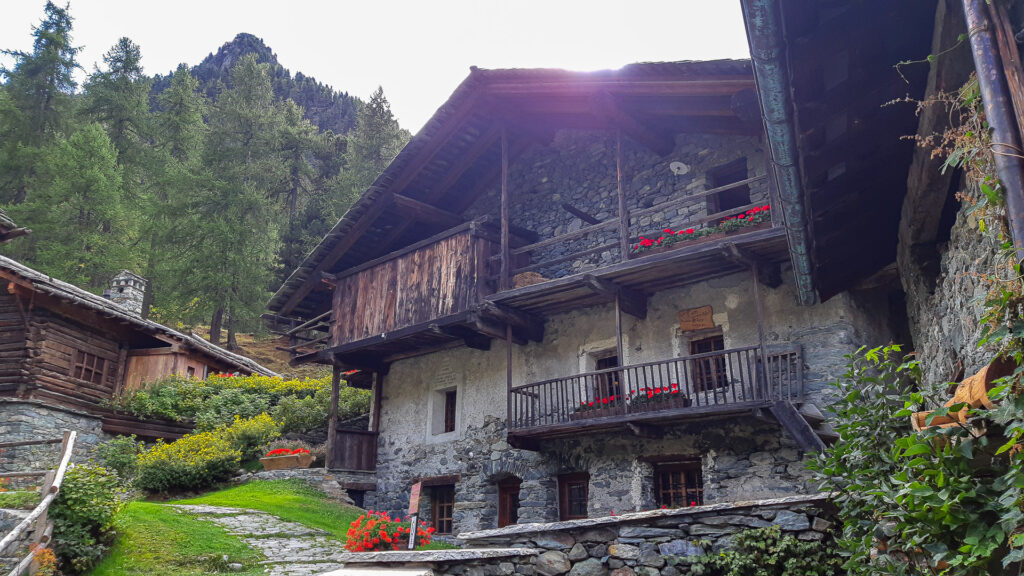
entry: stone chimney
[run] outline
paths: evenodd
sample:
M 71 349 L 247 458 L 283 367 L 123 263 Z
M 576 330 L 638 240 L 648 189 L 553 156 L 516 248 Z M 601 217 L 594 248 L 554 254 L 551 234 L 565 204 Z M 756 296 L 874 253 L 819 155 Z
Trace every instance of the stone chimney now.
M 144 278 L 127 270 L 123 270 L 111 280 L 110 297 L 111 301 L 123 307 L 134 314 L 141 316 L 143 306 L 143 302 L 146 290 L 147 282 Z

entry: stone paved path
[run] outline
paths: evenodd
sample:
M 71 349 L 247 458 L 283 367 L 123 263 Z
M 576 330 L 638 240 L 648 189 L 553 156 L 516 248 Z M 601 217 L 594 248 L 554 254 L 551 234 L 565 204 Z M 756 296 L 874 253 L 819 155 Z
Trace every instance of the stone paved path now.
M 231 534 L 239 536 L 247 544 L 262 553 L 267 559 L 261 563 L 267 566 L 266 573 L 272 576 L 311 576 L 342 568 L 338 558 L 344 550 L 342 544 L 323 531 L 292 522 L 285 521 L 273 515 L 256 510 L 202 505 L 170 505 L 177 511 L 194 515 L 201 520 L 209 521 L 223 527 Z

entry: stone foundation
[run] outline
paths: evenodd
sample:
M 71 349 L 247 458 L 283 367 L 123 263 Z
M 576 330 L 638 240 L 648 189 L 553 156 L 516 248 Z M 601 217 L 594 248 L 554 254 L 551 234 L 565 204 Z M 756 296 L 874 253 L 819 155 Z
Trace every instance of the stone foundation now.
M 73 452 L 72 462 L 80 463 L 88 460 L 97 444 L 113 437 L 101 430 L 102 423 L 100 418 L 84 412 L 47 405 L 37 401 L 0 398 L 0 437 L 5 441 L 16 441 L 61 438 L 65 431 L 73 430 L 78 432 Z M 0 477 L 6 472 L 45 470 L 58 467 L 60 455 L 60 444 L 48 444 L 1 449 L 0 454 Z M 35 485 L 39 482 L 30 478 L 29 484 Z
M 375 574 L 402 568 L 430 569 L 434 576 L 557 576 L 567 573 L 571 576 L 678 576 L 689 573 L 686 557 L 701 555 L 708 549 L 714 552 L 731 547 L 736 534 L 744 529 L 773 526 L 802 540 L 825 541 L 832 538 L 833 521 L 824 495 L 800 495 L 784 498 L 721 504 L 670 510 L 660 510 L 546 524 L 521 524 L 500 529 L 461 533 L 457 538 L 470 548 L 451 551 L 381 552 L 343 554 L 339 558 L 346 568 L 324 576 L 354 576 L 372 569 Z

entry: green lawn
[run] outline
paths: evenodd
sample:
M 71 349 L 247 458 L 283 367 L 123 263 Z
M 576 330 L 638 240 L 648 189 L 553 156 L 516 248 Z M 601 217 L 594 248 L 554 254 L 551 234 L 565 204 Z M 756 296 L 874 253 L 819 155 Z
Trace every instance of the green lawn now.
M 283 519 L 326 531 L 343 542 L 346 538 L 348 527 L 363 511 L 358 508 L 338 503 L 329 499 L 322 493 L 297 480 L 277 480 L 275 481 L 255 481 L 206 494 L 197 498 L 173 501 L 177 504 L 203 504 L 219 506 L 257 509 L 274 515 Z
M 158 576 L 216 574 L 229 572 L 226 564 L 236 562 L 244 565 L 247 570 L 231 574 L 254 575 L 264 573 L 257 563 L 262 557 L 239 539 L 214 524 L 177 512 L 162 503 L 136 501 L 128 504 L 118 517 L 118 539 L 104 561 L 91 572 L 90 576 Z M 254 481 L 213 492 L 194 498 L 170 501 L 169 504 L 200 504 L 261 510 L 287 520 L 323 530 L 344 543 L 350 523 L 363 513 L 361 509 L 332 501 L 323 494 L 300 481 L 280 480 L 276 481 Z M 453 548 L 448 543 L 432 542 L 426 549 Z M 227 563 L 221 559 L 223 555 L 230 557 Z
M 261 556 L 242 542 L 238 537 L 227 534 L 225 530 L 215 525 L 175 511 L 167 506 L 148 502 L 136 501 L 128 504 L 118 516 L 118 539 L 107 556 L 90 574 L 94 576 L 186 576 L 223 573 L 254 575 L 264 574 L 263 567 L 257 564 Z M 229 571 L 226 564 L 235 562 L 243 564 L 246 570 L 238 572 Z M 229 557 L 227 563 L 222 559 L 225 554 Z

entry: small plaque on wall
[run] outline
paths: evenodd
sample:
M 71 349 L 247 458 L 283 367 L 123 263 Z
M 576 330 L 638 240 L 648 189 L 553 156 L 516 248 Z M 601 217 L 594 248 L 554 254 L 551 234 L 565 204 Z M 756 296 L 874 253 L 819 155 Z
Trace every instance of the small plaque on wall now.
M 713 315 L 713 310 L 711 305 L 683 310 L 679 310 L 680 330 L 684 332 L 714 328 Z

